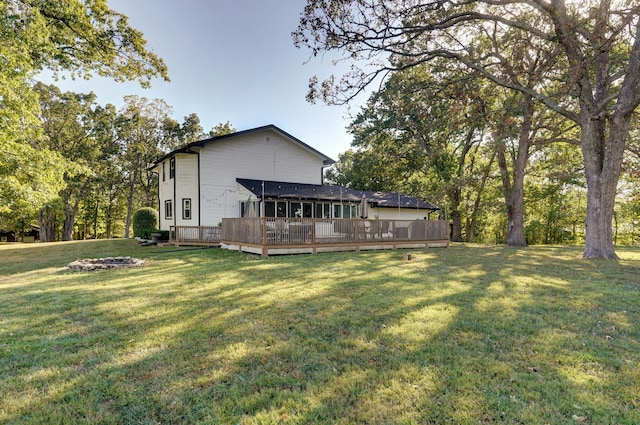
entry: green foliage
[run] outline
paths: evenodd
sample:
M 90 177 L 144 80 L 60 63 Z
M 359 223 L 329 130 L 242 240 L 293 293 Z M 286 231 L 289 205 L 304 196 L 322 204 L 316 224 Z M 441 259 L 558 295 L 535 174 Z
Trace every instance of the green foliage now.
M 426 199 L 441 207 L 444 216 L 452 219 L 453 241 L 463 241 L 463 226 L 467 241 L 473 241 L 480 212 L 481 199 L 493 162 L 493 154 L 485 145 L 490 126 L 487 120 L 487 109 L 495 96 L 488 85 L 472 79 L 457 70 L 435 69 L 424 66 L 417 66 L 390 76 L 381 90 L 373 94 L 349 127 L 354 136 L 353 149 L 341 156 L 337 165 L 327 173 L 328 179 L 348 186 L 370 190 L 401 191 Z
M 146 208 L 141 208 L 135 211 L 133 215 L 133 227 L 134 237 L 139 237 L 147 239 L 150 238 L 150 234 L 154 232 L 159 226 L 159 218 L 158 213 L 155 208 L 145 207 Z
M 231 124 L 228 120 L 224 123 L 219 123 L 214 126 L 208 133 L 209 137 L 216 137 L 231 134 L 237 131 Z
M 128 25 L 127 17 L 108 8 L 106 0 L 83 1 L 73 0 L 63 2 L 51 0 L 36 1 L 26 0 L 9 0 L 0 2 L 0 129 L 0 214 L 34 215 L 36 210 L 56 197 L 64 185 L 64 173 L 72 168 L 73 163 L 68 161 L 55 150 L 31 142 L 42 139 L 38 96 L 32 85 L 32 78 L 41 70 L 50 69 L 57 73 L 67 71 L 74 77 L 90 77 L 92 72 L 105 76 L 113 77 L 116 81 L 139 80 L 143 86 L 149 86 L 151 78 L 159 76 L 168 79 L 166 67 L 162 60 L 148 50 L 142 34 Z
M 197 114 L 193 113 L 184 117 L 184 122 L 181 124 L 171 118 L 165 119 L 163 126 L 164 136 L 162 146 L 165 150 L 172 150 L 177 149 L 191 142 L 203 139 L 205 136 L 204 130 L 200 124 L 200 120 Z
M 65 168 L 74 166 L 57 153 L 46 149 L 37 149 L 27 143 L 5 140 L 0 142 L 0 214 L 5 215 L 15 214 L 20 215 L 35 215 L 40 206 L 54 199 L 64 186 L 63 176 Z
M 192 142 L 204 139 L 208 137 L 212 138 L 215 137 L 230 134 L 236 131 L 228 121 L 225 123 L 220 123 L 213 127 L 209 132 L 205 134 L 204 130 L 200 123 L 200 119 L 195 112 L 185 116 L 182 124 L 171 118 L 166 119 L 163 125 L 164 135 L 162 146 L 165 150 L 172 150 L 177 149 Z
M 109 8 L 106 0 L 96 0 L 89 2 L 74 0 L 63 2 L 49 0 L 39 1 L 29 1 L 11 0 L 3 2 L 3 22 L 7 28 L 13 30 L 11 35 L 7 30 L 8 39 L 25 55 L 31 58 L 30 66 L 33 70 L 50 69 L 56 72 L 68 71 L 74 77 L 90 77 L 92 72 L 113 78 L 117 81 L 138 80 L 143 86 L 148 87 L 151 79 L 158 76 L 168 80 L 166 64 L 161 59 L 147 49 L 146 41 L 141 32 L 129 26 L 127 17 Z
M 61 210 L 65 218 L 59 225 L 62 229 L 53 229 L 54 224 L 45 222 L 41 214 L 40 226 L 51 230 L 51 235 L 59 235 L 64 240 L 71 240 L 76 216 L 84 197 L 88 195 L 87 190 L 96 178 L 96 171 L 100 170 L 100 162 L 111 147 L 98 135 L 99 123 L 103 109 L 96 106 L 94 94 L 81 94 L 70 92 L 61 92 L 56 86 L 37 83 L 34 88 L 39 95 L 41 107 L 41 123 L 43 130 L 43 136 L 31 142 L 34 147 L 59 154 L 69 164 L 63 170 L 62 180 L 63 186 L 58 192 Z M 42 241 L 50 241 L 54 239 L 43 238 Z
M 293 32 L 294 45 L 311 49 L 313 57 L 336 53 L 351 64 L 350 71 L 338 78 L 332 76 L 322 82 L 315 76 L 310 79 L 308 100 L 321 99 L 330 104 L 347 103 L 371 85 L 392 74 L 428 65 L 435 74 L 441 69 L 465 70 L 471 78 L 477 78 L 527 98 L 525 105 L 534 102 L 579 126 L 584 175 L 588 183 L 584 257 L 611 259 L 616 257 L 612 241 L 612 222 L 621 167 L 634 114 L 640 104 L 638 89 L 640 85 L 640 32 L 637 25 L 640 13 L 636 3 L 628 1 L 588 0 L 576 5 L 568 5 L 563 2 L 535 2 L 516 0 L 504 3 L 491 1 L 418 3 L 399 0 L 364 1 L 348 0 L 333 1 L 307 0 L 297 30 Z M 513 190 L 509 190 L 505 162 L 499 152 L 506 198 L 517 198 L 517 203 L 507 199 L 510 229 L 508 243 L 521 244 L 522 172 Z M 540 127 L 553 132 L 556 126 L 552 122 L 535 123 L 524 107 L 523 126 L 531 128 L 530 137 Z M 520 172 L 526 155 L 519 154 L 515 159 Z M 417 112 L 427 114 L 427 109 L 416 108 Z M 525 143 L 520 143 L 520 153 L 524 153 Z M 508 133 L 511 126 L 505 122 Z
M 333 184 L 342 185 L 360 190 L 396 192 L 408 192 L 407 181 L 416 170 L 408 165 L 402 158 L 389 154 L 392 152 L 381 149 L 378 144 L 378 148 L 359 149 L 357 150 L 351 149 L 339 155 L 339 160 L 332 168 L 328 169 L 325 177 L 327 181 Z M 386 145 L 392 148 L 392 141 Z
M 39 69 L 34 62 L 32 51 L 43 51 L 47 43 L 46 36 L 47 30 L 46 25 L 42 20 L 24 19 L 21 15 L 21 10 L 30 9 L 14 1 L 2 1 L 0 5 L 0 55 L 2 62 L 0 69 L 0 136 L 0 149 L 11 151 L 12 146 L 6 143 L 11 142 L 24 142 L 38 134 L 37 126 L 38 122 L 38 101 L 36 93 L 32 90 L 30 81 Z M 3 151 L 0 157 L 0 169 L 2 159 L 5 155 Z M 18 153 L 29 155 L 27 151 Z
M 92 120 L 93 134 L 100 149 L 100 154 L 92 169 L 93 173 L 87 181 L 80 205 L 76 227 L 81 238 L 90 238 L 122 236 L 124 228 L 124 217 L 126 209 L 126 192 L 124 171 L 122 165 L 122 145 L 116 137 L 115 125 L 117 116 L 116 108 L 112 105 L 97 106 L 94 111 Z
M 126 216 L 124 237 L 128 239 L 133 210 L 139 207 L 149 207 L 156 204 L 158 186 L 157 176 L 151 169 L 152 163 L 163 154 L 162 143 L 165 138 L 165 125 L 171 113 L 171 107 L 162 99 L 150 99 L 133 95 L 125 96 L 125 105 L 118 113 L 115 125 L 116 137 L 121 146 L 121 154 L 119 161 L 126 183 L 127 212 Z

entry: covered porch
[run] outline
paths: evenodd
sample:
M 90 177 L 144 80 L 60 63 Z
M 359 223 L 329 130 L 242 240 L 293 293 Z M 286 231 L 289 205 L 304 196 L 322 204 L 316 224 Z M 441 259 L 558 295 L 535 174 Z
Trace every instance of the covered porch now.
M 362 219 L 356 218 L 333 219 L 317 218 L 243 217 L 245 218 L 226 218 L 222 220 L 222 227 L 172 226 L 170 230 L 170 243 L 178 245 L 219 245 L 225 248 L 264 255 L 329 252 L 334 251 L 352 251 L 409 248 L 444 247 L 449 246 L 449 226 L 447 221 L 437 220 Z

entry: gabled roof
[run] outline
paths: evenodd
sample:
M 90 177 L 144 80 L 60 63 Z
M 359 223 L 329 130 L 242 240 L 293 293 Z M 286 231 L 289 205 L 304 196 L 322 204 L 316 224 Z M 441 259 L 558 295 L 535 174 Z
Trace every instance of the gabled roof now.
M 237 178 L 237 182 L 258 197 L 288 199 L 293 199 L 340 202 L 344 201 L 359 202 L 364 197 L 372 206 L 387 208 L 408 208 L 423 209 L 435 211 L 438 207 L 414 197 L 400 193 L 377 192 L 356 190 L 341 186 L 307 184 L 258 180 Z
M 335 161 L 327 156 L 276 126 L 272 124 L 268 125 L 246 130 L 236 132 L 225 135 L 215 137 L 193 142 L 187 145 L 166 154 L 156 161 L 151 168 L 156 166 L 163 161 L 172 156 L 178 153 L 193 153 L 192 148 L 197 147 L 203 147 L 208 144 L 225 141 L 241 136 L 268 130 L 275 132 L 290 140 L 292 143 L 296 144 L 318 156 L 323 160 L 324 165 L 330 165 L 335 163 Z

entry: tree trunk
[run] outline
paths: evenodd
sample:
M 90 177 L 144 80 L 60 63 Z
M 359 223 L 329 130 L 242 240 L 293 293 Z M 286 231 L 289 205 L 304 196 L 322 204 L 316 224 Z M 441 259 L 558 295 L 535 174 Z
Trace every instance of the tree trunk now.
M 475 236 L 475 231 L 477 227 L 478 216 L 479 216 L 482 198 L 486 185 L 490 173 L 495 159 L 495 155 L 491 157 L 491 158 L 484 170 L 483 173 L 480 185 L 475 198 L 473 208 L 471 215 L 471 221 L 467 220 L 467 233 L 466 237 L 467 241 L 471 243 L 474 242 Z
M 65 216 L 64 220 L 61 240 L 65 241 L 69 241 L 73 240 L 73 231 L 75 222 L 75 218 L 77 214 L 78 208 L 78 203 L 77 201 L 73 207 L 66 205 L 65 208 Z
M 56 240 L 56 230 L 57 224 L 55 218 L 56 214 L 51 207 L 43 207 L 39 212 L 38 217 L 40 229 L 40 242 L 51 242 Z
M 636 21 L 633 45 L 630 51 L 623 81 L 617 94 L 615 106 L 611 114 L 606 106 L 610 101 L 613 77 L 610 75 L 611 51 L 604 49 L 596 56 L 595 84 L 591 86 L 589 68 L 581 65 L 581 58 L 575 44 L 563 43 L 573 66 L 573 72 L 580 78 L 575 81 L 581 81 L 579 99 L 580 108 L 578 120 L 581 130 L 581 142 L 587 187 L 586 241 L 583 258 L 617 259 L 613 243 L 612 224 L 617 186 L 621 172 L 623 157 L 632 116 L 640 101 L 640 21 Z M 606 32 L 609 16 L 610 2 L 602 2 L 598 17 L 602 21 L 596 27 L 602 34 L 594 34 L 600 40 L 606 40 L 608 36 Z
M 524 227 L 524 184 L 525 170 L 528 159 L 529 139 L 528 141 L 529 133 L 527 129 L 526 133 L 521 134 L 518 152 L 514 166 L 515 167 L 514 174 L 515 174 L 513 187 L 508 197 L 507 206 L 508 226 L 506 238 L 506 245 L 512 247 L 524 247 L 528 245 L 525 238 Z
M 462 181 L 464 181 L 465 165 L 467 161 L 467 157 L 470 151 L 476 142 L 474 139 L 476 128 L 470 128 L 466 135 L 465 143 L 458 161 L 457 174 L 457 181 L 452 190 L 452 210 L 451 214 L 452 220 L 451 241 L 456 242 L 463 242 L 462 229 L 462 215 L 460 210 L 460 206 L 462 202 Z
M 581 144 L 584 160 L 587 190 L 586 238 L 583 258 L 617 259 L 613 242 L 613 232 L 612 225 L 617 187 L 621 171 L 626 136 L 628 135 L 630 116 L 626 117 L 614 114 L 610 121 L 609 136 L 606 141 L 605 123 L 604 119 L 594 120 L 583 115 L 583 119 L 581 123 L 582 137 Z
M 98 239 L 98 214 L 99 214 L 98 210 L 98 206 L 96 204 L 96 211 L 93 222 L 93 239 Z
M 531 96 L 527 94 L 522 94 L 522 123 L 519 134 L 517 151 L 513 160 L 513 182 L 511 183 L 505 152 L 505 148 L 504 144 L 500 144 L 497 151 L 497 157 L 502 179 L 507 212 L 507 217 L 508 221 L 505 245 L 512 247 L 523 247 L 527 246 L 524 231 L 524 181 L 529 155 L 529 150 L 535 133 L 532 129 L 533 109 L 533 100 Z
M 106 230 L 106 238 L 110 240 L 113 236 L 113 229 L 112 208 L 112 202 L 111 195 L 108 203 L 105 214 Z
M 133 174 L 130 178 L 129 185 L 129 191 L 127 201 L 127 213 L 126 217 L 124 238 L 127 239 L 130 237 L 130 231 L 132 215 L 133 203 L 134 194 L 135 190 L 135 184 L 137 177 L 137 170 L 135 170 Z
M 512 199 L 507 204 L 507 213 L 508 225 L 505 244 L 510 247 L 526 247 L 527 244 L 524 233 L 524 224 L 523 191 L 513 191 L 510 197 Z
M 524 172 L 518 172 L 517 170 L 521 161 L 517 161 L 514 165 L 516 169 L 513 185 L 509 176 L 509 172 L 505 154 L 504 147 L 498 147 L 497 156 L 502 178 L 503 187 L 503 191 L 507 213 L 507 224 L 505 244 L 511 247 L 525 247 L 527 244 L 524 235 Z
M 612 222 L 616 189 L 612 184 L 597 176 L 588 177 L 586 228 L 586 235 L 585 248 L 583 254 L 583 258 L 595 258 L 614 259 L 618 258 L 615 252 L 613 243 Z
M 451 220 L 452 218 L 451 237 L 451 242 L 463 242 L 462 233 L 462 221 L 461 217 L 460 206 L 461 190 L 459 186 L 453 189 L 452 199 Z
M 99 211 L 99 203 L 96 203 L 93 226 L 93 239 L 98 239 L 98 231 Z

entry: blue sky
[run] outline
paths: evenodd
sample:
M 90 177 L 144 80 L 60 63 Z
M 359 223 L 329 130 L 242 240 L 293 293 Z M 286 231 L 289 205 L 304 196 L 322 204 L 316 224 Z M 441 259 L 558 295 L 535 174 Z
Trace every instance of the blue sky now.
M 171 81 L 154 80 L 150 89 L 142 89 L 138 83 L 118 83 L 110 79 L 45 81 L 57 84 L 63 91 L 88 92 L 93 91 L 101 104 L 111 103 L 121 108 L 124 95 L 135 94 L 142 97 L 164 99 L 173 109 L 173 117 L 182 123 L 183 117 L 193 112 L 197 113 L 206 132 L 218 123 L 229 121 L 238 131 L 269 124 L 274 124 L 334 159 L 350 147 L 351 138 L 344 128 L 350 121 L 348 114 L 358 112 L 357 104 L 350 107 L 329 106 L 319 103 L 312 105 L 305 100 L 309 77 L 316 75 L 322 80 L 333 74 L 338 77 L 347 65 L 336 67 L 328 57 L 309 60 L 309 52 L 294 47 L 290 33 L 296 29 L 300 13 L 306 3 L 301 0 L 110 0 L 109 7 L 128 16 L 130 25 L 142 31 L 152 51 L 164 59 L 168 67 Z

